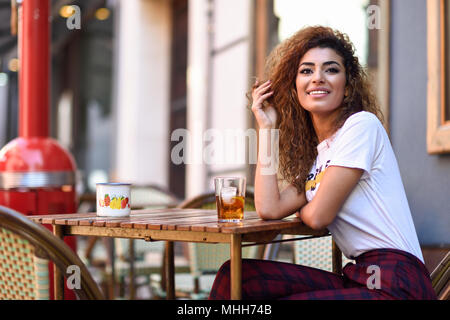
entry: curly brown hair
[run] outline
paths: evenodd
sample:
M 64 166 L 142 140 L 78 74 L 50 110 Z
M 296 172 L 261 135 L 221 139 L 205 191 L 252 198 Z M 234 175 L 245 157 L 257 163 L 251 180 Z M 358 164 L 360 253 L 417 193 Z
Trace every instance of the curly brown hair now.
M 317 156 L 317 146 L 319 142 L 309 113 L 300 105 L 296 88 L 296 79 L 300 60 L 307 51 L 314 48 L 330 48 L 336 51 L 343 59 L 346 72 L 346 82 L 347 93 L 342 102 L 339 114 L 334 124 L 336 130 L 340 128 L 348 117 L 357 112 L 366 111 L 373 113 L 383 122 L 383 116 L 375 96 L 371 89 L 369 78 L 365 70 L 360 64 L 355 54 L 354 47 L 347 35 L 327 27 L 315 26 L 302 29 L 289 38 L 278 45 L 271 53 L 266 61 L 265 78 L 272 80 L 272 90 L 274 94 L 266 102 L 274 107 L 278 114 L 277 126 L 280 130 L 279 145 L 279 161 L 281 178 L 295 186 L 299 193 L 304 191 L 306 179 Z

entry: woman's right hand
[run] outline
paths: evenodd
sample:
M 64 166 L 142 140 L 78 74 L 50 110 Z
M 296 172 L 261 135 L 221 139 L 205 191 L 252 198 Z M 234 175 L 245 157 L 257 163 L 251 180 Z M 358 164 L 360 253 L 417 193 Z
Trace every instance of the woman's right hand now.
M 271 81 L 270 80 L 260 85 L 258 81 L 255 82 L 254 87 L 252 91 L 252 100 L 253 100 L 251 108 L 260 129 L 271 129 L 275 128 L 276 124 L 277 117 L 277 113 L 274 107 L 270 106 L 264 107 L 263 102 L 273 95 L 273 91 L 270 91 L 271 85 Z

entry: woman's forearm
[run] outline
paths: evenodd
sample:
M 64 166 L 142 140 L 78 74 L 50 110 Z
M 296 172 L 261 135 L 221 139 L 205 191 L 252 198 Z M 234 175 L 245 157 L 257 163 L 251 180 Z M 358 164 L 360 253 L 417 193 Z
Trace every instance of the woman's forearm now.
M 261 174 L 261 167 L 259 163 L 257 166 L 255 180 L 255 206 L 256 210 L 261 218 L 266 219 L 273 219 L 277 218 L 277 211 L 276 213 L 277 206 L 280 196 L 277 179 L 276 175 L 265 175 Z
M 276 137 L 277 131 L 274 129 L 259 129 L 259 142 L 258 159 L 255 178 L 255 207 L 260 217 L 264 219 L 274 219 L 278 218 L 277 208 L 279 208 L 280 192 L 278 187 L 277 174 L 278 149 L 274 145 L 276 142 Z

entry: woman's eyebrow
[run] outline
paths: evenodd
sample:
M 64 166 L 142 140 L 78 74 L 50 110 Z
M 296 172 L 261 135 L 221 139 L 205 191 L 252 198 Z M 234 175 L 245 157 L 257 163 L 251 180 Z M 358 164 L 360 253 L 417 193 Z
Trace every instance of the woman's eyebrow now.
M 339 66 L 341 66 L 338 62 L 334 61 L 327 61 L 322 64 L 322 65 L 327 66 L 327 65 L 336 64 Z M 302 65 L 313 66 L 316 65 L 312 62 L 304 62 L 302 63 L 301 63 L 299 67 L 304 66 Z
M 336 64 L 339 66 L 341 66 L 338 62 L 334 61 L 326 61 L 328 62 L 324 62 L 323 65 L 327 65 Z

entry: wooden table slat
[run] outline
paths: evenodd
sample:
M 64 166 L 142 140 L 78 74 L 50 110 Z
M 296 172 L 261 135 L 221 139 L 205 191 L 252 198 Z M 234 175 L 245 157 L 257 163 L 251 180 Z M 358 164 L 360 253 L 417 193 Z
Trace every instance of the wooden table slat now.
M 206 211 L 202 213 L 198 212 L 178 217 L 167 216 L 154 218 L 149 216 L 148 218 L 144 219 L 130 221 L 120 224 L 121 227 L 129 228 L 144 229 L 176 230 L 185 231 L 194 230 L 199 225 L 204 226 L 196 229 L 199 231 L 204 231 L 205 229 L 204 224 L 217 223 L 217 215 L 215 211 L 211 212 Z M 246 219 L 259 219 L 259 218 L 255 211 L 247 214 Z M 217 232 L 217 230 L 211 232 Z
M 160 230 L 163 224 L 168 223 L 168 221 L 167 220 L 162 218 L 158 219 L 153 219 L 132 220 L 129 221 L 123 222 L 120 223 L 120 227 L 125 228 L 146 229 L 156 229 Z
M 196 209 L 182 211 L 182 209 L 154 209 L 154 211 L 145 210 L 141 210 L 137 213 L 133 213 L 127 217 L 107 217 L 97 216 L 96 213 L 90 213 L 51 215 L 33 216 L 29 216 L 29 218 L 38 223 L 46 224 L 67 225 L 77 225 L 90 226 L 92 225 L 100 227 L 108 226 L 109 227 L 119 227 L 121 222 L 130 223 L 145 221 L 147 221 L 154 218 L 175 219 L 184 215 L 191 213 L 195 215 L 202 215 L 209 214 L 206 212 L 200 212 Z M 166 211 L 170 210 L 170 212 Z
M 300 220 L 297 218 L 287 218 L 282 220 L 271 220 L 267 221 L 261 220 L 253 220 L 247 221 L 243 225 L 239 226 L 231 226 L 233 225 L 222 226 L 221 231 L 224 233 L 247 233 L 261 231 L 270 230 L 274 230 L 286 228 L 290 226 L 294 226 L 299 224 Z
M 68 224 L 73 225 L 90 226 L 90 225 L 102 227 L 120 227 L 122 223 L 132 224 L 136 221 L 144 221 L 150 218 L 158 217 L 162 217 L 166 216 L 165 214 L 155 213 L 151 213 L 147 212 L 145 213 L 135 214 L 125 217 L 106 217 L 98 216 L 82 218 L 74 219 L 69 219 L 74 222 Z M 78 222 L 78 224 L 75 223 Z
M 251 219 L 246 219 L 239 223 L 230 222 L 228 223 L 213 221 L 207 223 L 192 225 L 190 229 L 191 231 L 200 232 L 212 232 L 235 233 L 242 233 L 256 231 L 263 231 L 269 229 L 274 230 L 269 226 L 276 225 L 285 226 L 287 220 L 276 220 L 268 224 L 267 221 L 260 220 L 259 218 L 249 218 Z M 242 232 L 238 232 L 239 229 Z M 295 223 L 298 224 L 298 222 Z
M 237 223 L 229 222 L 231 223 L 218 222 L 217 218 L 212 218 L 208 221 L 200 222 L 193 224 L 190 225 L 190 229 L 189 230 L 197 232 L 220 232 L 221 228 L 226 227 L 233 227 L 242 226 L 245 224 L 249 223 L 251 221 L 255 220 L 259 221 L 261 219 L 256 215 L 254 216 L 247 216 L 241 223 Z M 182 225 L 176 230 L 182 230 L 186 229 L 186 227 Z
M 34 221 L 45 221 L 53 223 L 53 221 L 58 220 L 58 224 L 66 224 L 62 221 L 68 219 L 72 220 L 81 219 L 81 220 L 85 219 L 98 218 L 96 212 L 91 212 L 87 213 L 79 213 L 42 215 L 32 215 L 26 216 Z M 158 213 L 162 216 L 166 216 L 168 214 L 188 214 L 192 212 L 198 212 L 198 209 L 185 209 L 173 208 L 167 209 L 161 208 L 163 209 L 148 209 L 132 210 L 130 217 L 144 217 L 148 215 L 156 216 Z M 115 217 L 101 217 L 107 219 L 115 219 Z M 213 209 L 209 211 L 214 211 Z
M 193 212 L 188 215 L 184 214 L 179 216 L 170 214 L 161 216 L 154 215 L 149 215 L 144 218 L 135 219 L 131 219 L 127 221 L 120 224 L 120 227 L 128 228 L 145 229 L 155 229 L 155 227 L 162 226 L 166 224 L 171 224 L 176 223 L 179 221 L 186 221 L 186 219 L 194 219 L 199 218 L 199 219 L 211 217 L 211 212 L 205 211 L 200 211 L 196 210 L 198 211 Z

